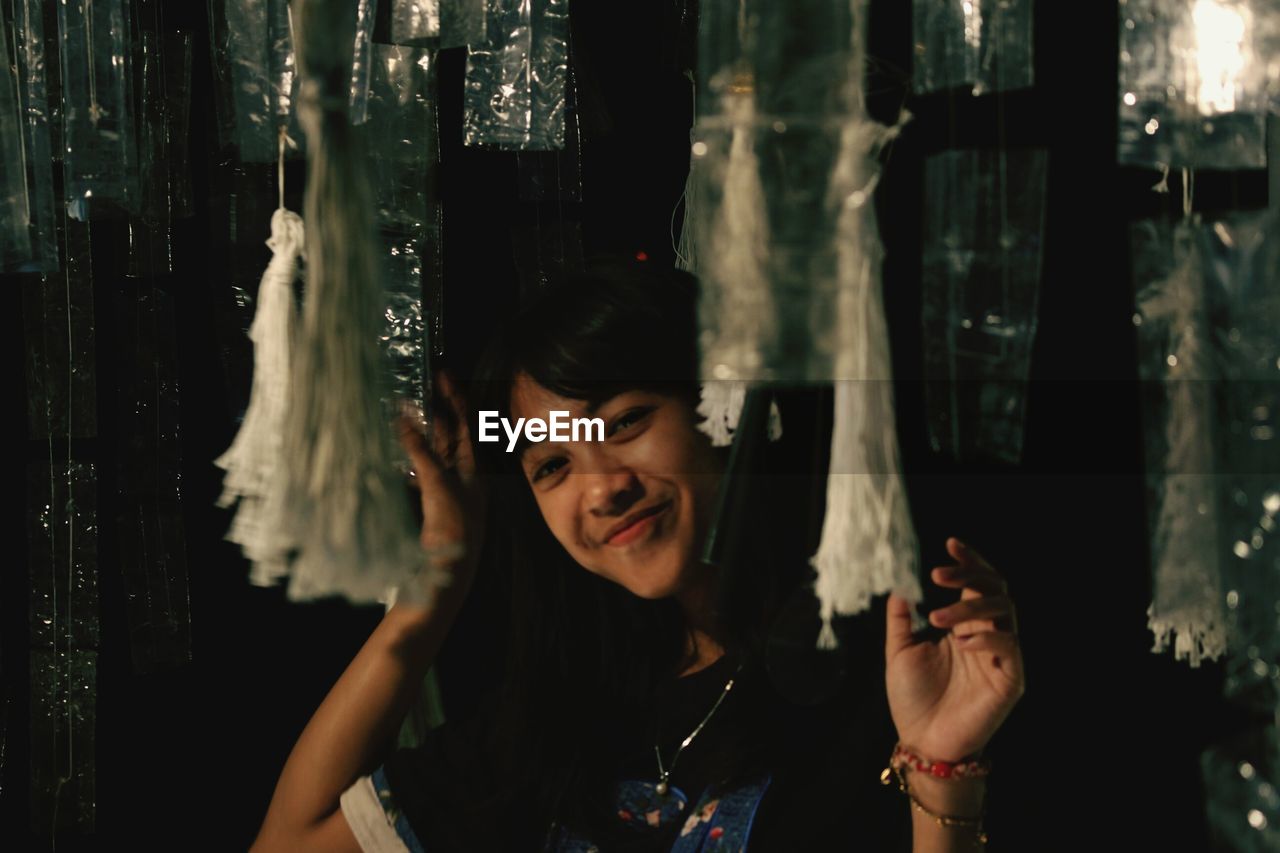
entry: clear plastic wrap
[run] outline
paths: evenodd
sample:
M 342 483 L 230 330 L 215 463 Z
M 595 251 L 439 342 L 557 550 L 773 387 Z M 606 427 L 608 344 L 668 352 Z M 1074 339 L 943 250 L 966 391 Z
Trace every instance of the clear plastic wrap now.
M 191 92 L 191 64 L 190 37 L 186 35 L 162 35 L 157 19 L 151 28 L 141 30 L 136 53 L 137 88 L 141 95 L 138 134 L 139 197 L 135 220 L 131 222 L 131 274 L 144 267 L 160 274 L 172 271 L 172 248 L 170 244 L 170 226 L 174 219 L 194 214 L 187 140 Z M 138 250 L 144 247 L 151 257 L 138 258 Z M 144 236 L 136 232 L 144 229 L 150 232 Z
M 370 65 L 372 60 L 373 36 L 377 4 L 377 0 L 356 0 L 356 18 L 353 44 L 350 95 L 350 117 L 353 124 L 362 124 L 367 118 L 370 83 Z
M 1277 213 L 1272 211 L 1203 222 L 1198 219 L 1174 226 L 1145 222 L 1134 227 L 1135 281 L 1144 285 L 1138 295 L 1140 364 L 1145 396 L 1154 588 L 1151 621 L 1159 651 L 1174 638 L 1176 656 L 1196 665 L 1201 657 L 1215 658 L 1227 651 L 1227 695 L 1264 713 L 1275 709 L 1280 692 L 1280 645 L 1274 617 L 1280 604 L 1280 566 L 1275 531 L 1280 505 L 1280 342 L 1280 247 L 1277 243 Z
M 848 199 L 835 190 L 843 149 L 853 144 L 874 158 L 884 129 L 860 119 L 863 52 L 854 35 L 854 3 L 834 2 L 813 8 L 737 0 L 716 0 L 700 6 L 699 91 L 689 187 L 689 230 L 698 255 L 697 272 L 703 283 L 700 316 L 703 379 L 830 381 L 840 340 L 838 301 L 841 288 L 836 223 Z M 874 170 L 862 173 L 863 184 L 849 191 L 865 203 L 875 186 Z
M 568 63 L 568 0 L 489 0 L 485 40 L 469 47 L 464 87 L 464 144 L 519 150 L 546 150 L 562 148 L 564 141 L 564 105 Z
M 1255 727 L 1208 749 L 1200 757 L 1201 772 L 1206 799 L 1206 811 L 1212 849 L 1237 853 L 1271 853 L 1280 848 L 1280 742 L 1275 725 Z
M 423 408 L 429 357 L 427 317 L 439 315 L 441 295 L 440 204 L 437 183 L 438 150 L 435 87 L 435 51 L 378 44 L 374 47 L 366 132 L 369 144 L 370 177 L 374 191 L 387 301 L 382 341 L 390 364 L 390 392 Z
M 128 0 L 68 0 L 57 5 L 61 45 L 61 94 L 63 117 L 64 196 L 72 217 L 83 219 L 105 202 L 109 209 L 129 211 L 135 209 L 138 195 L 131 40 L 129 35 L 130 7 Z
M 195 214 L 188 142 L 189 137 L 192 84 L 192 49 L 190 36 L 186 34 L 172 34 L 164 37 L 164 81 L 166 148 L 169 161 L 168 212 L 171 219 L 190 217 Z
M 28 414 L 28 438 L 38 440 L 96 437 L 97 433 L 97 408 L 95 354 L 94 297 L 90 247 L 90 223 L 73 220 L 63 212 L 61 238 L 66 250 L 60 273 L 24 277 L 22 293 L 25 335 Z
M 553 277 L 582 270 L 584 262 L 581 210 L 582 193 L 580 136 L 577 120 L 573 75 L 571 70 L 566 96 L 565 121 L 566 132 L 564 148 L 554 151 L 522 151 L 516 153 L 517 193 L 524 212 L 512 226 L 512 244 L 517 270 L 520 276 L 522 301 L 541 291 Z
M 91 835 L 96 816 L 95 771 L 96 650 L 99 643 L 97 560 L 96 472 L 93 465 L 64 458 L 55 462 L 28 465 L 28 556 L 31 587 L 29 632 L 30 656 L 30 829 L 35 838 L 46 839 Z
M 120 376 L 119 399 L 121 418 L 118 481 L 121 490 L 115 507 L 133 665 L 135 673 L 158 672 L 188 663 L 191 655 L 189 591 L 181 501 L 181 454 L 176 325 L 171 297 L 144 278 L 118 294 L 116 303 L 117 327 L 133 330 Z
M 31 256 L 30 224 L 26 180 L 27 168 L 23 142 L 24 138 L 18 91 L 19 87 L 15 67 L 6 61 L 0 69 L 0 270 L 13 269 L 29 261 Z M 7 57 L 7 45 L 11 43 L 9 28 L 0 16 L 0 36 L 6 49 L 2 56 Z
M 974 95 L 1026 88 L 1034 86 L 1034 0 L 913 0 L 915 63 L 913 78 L 914 90 L 919 94 L 970 86 Z
M 233 138 L 242 162 L 275 162 L 278 154 L 279 127 L 285 126 L 291 138 L 301 142 L 302 135 L 296 124 L 294 105 L 298 84 L 291 29 L 291 16 L 287 0 L 211 0 L 211 29 L 214 40 L 214 68 L 223 65 L 230 68 L 229 84 L 232 97 L 222 96 L 221 101 L 233 110 L 230 120 L 223 118 L 220 123 L 233 129 Z
M 1203 226 L 1198 230 L 1211 315 L 1216 321 L 1213 332 L 1222 386 L 1217 398 L 1223 408 L 1219 444 L 1220 463 L 1219 504 L 1228 632 L 1226 696 L 1262 714 L 1280 709 L 1280 631 L 1276 619 L 1280 611 L 1280 332 L 1280 212 L 1241 214 Z
M 435 46 L 440 37 L 441 23 L 441 0 L 386 0 L 390 5 L 390 39 L 393 44 L 402 45 Z
M 929 437 L 932 448 L 961 460 L 976 455 L 1016 464 L 1021 460 L 1025 403 L 1031 351 L 1036 331 L 1046 199 L 1047 151 L 1034 150 L 948 151 L 926 160 L 926 196 L 923 244 L 924 344 Z
M 1280 8 L 1271 0 L 1120 0 L 1120 88 L 1118 157 L 1121 164 L 1219 169 L 1265 168 L 1265 130 L 1268 107 L 1280 93 L 1280 66 L 1273 61 L 1280 49 Z
M 440 48 L 446 48 L 481 44 L 485 41 L 488 27 L 486 0 L 440 0 L 439 16 L 440 38 Z
M 446 48 L 480 44 L 486 38 L 486 0 L 391 0 L 391 40 L 394 44 Z
M 33 649 L 30 654 L 30 834 L 51 843 L 53 838 L 86 837 L 94 834 L 96 819 L 96 754 L 97 651 L 88 649 L 60 651 Z
M 29 229 L 29 257 L 20 263 L 7 265 L 8 270 L 52 273 L 58 270 L 57 221 L 49 108 L 49 76 L 45 58 L 46 44 L 44 28 L 43 4 L 35 0 L 15 0 L 12 6 L 12 32 L 5 35 L 5 44 L 14 44 L 18 84 L 17 95 L 22 134 L 21 139 L 25 163 L 26 207 Z

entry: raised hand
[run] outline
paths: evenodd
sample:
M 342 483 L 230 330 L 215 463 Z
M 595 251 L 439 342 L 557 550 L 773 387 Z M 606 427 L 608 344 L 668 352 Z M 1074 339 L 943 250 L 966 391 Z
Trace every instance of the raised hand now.
M 482 478 L 478 477 L 469 428 L 467 404 L 446 373 L 441 370 L 434 383 L 439 399 L 433 401 L 433 416 L 429 437 L 413 416 L 402 415 L 398 422 L 399 437 L 413 465 L 411 480 L 419 492 L 423 517 L 421 543 L 434 565 L 450 573 L 455 587 L 465 594 L 474 576 L 483 531 L 486 495 Z
M 886 685 L 891 713 L 901 742 L 929 760 L 953 762 L 982 750 L 1025 691 L 1022 654 L 1018 643 L 1016 612 L 1003 578 L 977 553 L 953 537 L 947 541 L 947 551 L 959 564 L 934 568 L 931 579 L 940 586 L 962 589 L 959 602 L 930 612 L 929 623 L 949 632 L 936 642 L 913 636 L 909 602 L 894 594 L 888 598 L 886 636 Z

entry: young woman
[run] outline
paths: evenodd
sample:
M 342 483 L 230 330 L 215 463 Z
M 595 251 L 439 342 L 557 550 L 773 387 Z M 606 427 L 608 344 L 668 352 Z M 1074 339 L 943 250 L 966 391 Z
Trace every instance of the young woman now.
M 473 410 L 445 375 L 438 384 L 452 417 L 438 417 L 430 441 L 406 421 L 401 428 L 421 495 L 426 549 L 466 552 L 443 565 L 454 581 L 429 608 L 393 606 L 314 715 L 286 763 L 254 850 L 662 850 L 863 850 L 964 851 L 981 849 L 985 765 L 974 760 L 1020 698 L 1024 682 L 1013 607 L 1001 578 L 978 554 L 953 538 L 946 545 L 956 564 L 932 570 L 933 583 L 962 592 L 959 602 L 928 614 L 939 639 L 912 635 L 909 603 L 891 594 L 880 626 L 870 618 L 849 619 L 838 656 L 844 680 L 816 701 L 794 701 L 802 670 L 816 658 L 807 558 L 816 544 L 804 520 L 813 483 L 780 470 L 737 482 L 753 494 L 720 567 L 701 559 L 728 455 L 697 430 L 695 284 L 690 276 L 612 269 L 551 288 L 496 335 L 472 388 Z M 482 544 L 495 563 L 510 565 L 510 646 L 505 675 L 471 718 L 445 723 L 417 749 L 390 751 L 394 735 L 473 584 Z M 477 411 L 548 420 L 552 411 L 604 420 L 601 440 L 526 442 L 508 455 L 505 442 L 473 444 Z M 796 624 L 803 653 L 785 654 Z M 893 752 L 896 777 L 880 778 Z M 882 640 L 860 642 L 869 625 Z

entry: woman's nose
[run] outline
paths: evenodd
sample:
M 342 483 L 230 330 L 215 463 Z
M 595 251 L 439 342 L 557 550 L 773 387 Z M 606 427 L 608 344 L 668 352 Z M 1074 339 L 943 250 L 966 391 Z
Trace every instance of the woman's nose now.
M 643 496 L 643 488 L 634 471 L 627 467 L 616 467 L 612 469 L 579 475 L 586 479 L 584 488 L 586 509 L 593 514 L 599 516 L 608 516 L 624 513 Z

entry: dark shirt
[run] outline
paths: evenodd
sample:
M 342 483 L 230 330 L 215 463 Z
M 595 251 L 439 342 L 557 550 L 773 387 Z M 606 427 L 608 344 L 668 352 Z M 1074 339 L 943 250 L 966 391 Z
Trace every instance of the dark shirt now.
M 694 741 L 680 754 L 669 783 L 684 793 L 692 807 L 737 750 L 768 743 L 766 769 L 770 780 L 750 828 L 749 851 L 841 850 L 907 853 L 911 848 L 908 803 L 895 787 L 882 785 L 878 779 L 895 742 L 882 683 L 848 680 L 827 700 L 806 708 L 782 700 L 763 671 L 739 670 L 733 689 Z M 487 701 L 474 716 L 441 725 L 418 748 L 397 750 L 382 767 L 396 804 L 426 851 L 541 850 L 551 819 L 531 813 L 519 803 L 494 797 L 503 764 L 491 737 L 495 705 Z M 726 656 L 708 667 L 666 685 L 630 719 L 621 720 L 617 737 L 630 741 L 623 749 L 621 778 L 657 782 L 655 735 L 668 765 L 681 742 L 708 713 L 738 665 Z M 632 838 L 625 851 L 669 851 L 678 834 L 680 825 Z M 600 842 L 605 853 L 624 848 Z

